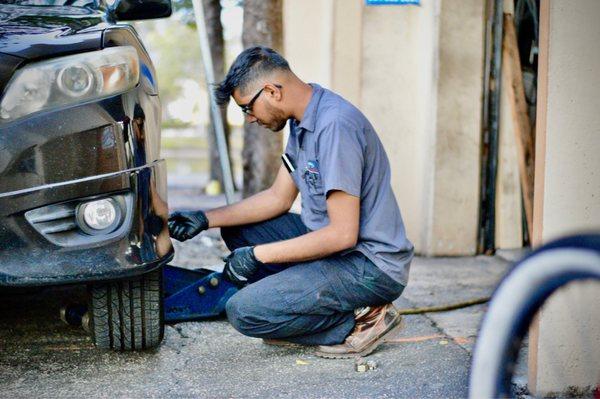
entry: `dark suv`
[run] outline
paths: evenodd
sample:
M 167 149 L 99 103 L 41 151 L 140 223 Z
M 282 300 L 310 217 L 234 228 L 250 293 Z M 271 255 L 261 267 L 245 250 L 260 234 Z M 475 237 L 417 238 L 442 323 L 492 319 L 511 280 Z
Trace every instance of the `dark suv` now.
M 162 266 L 173 258 L 173 251 L 166 222 L 168 215 L 165 162 L 159 157 L 161 109 L 154 66 L 133 27 L 116 21 L 168 17 L 171 13 L 171 0 L 68 0 L 48 1 L 30 0 L 0 1 L 0 291 L 16 288 L 77 283 L 89 283 L 89 320 L 94 342 L 98 347 L 128 350 L 155 347 L 161 342 L 164 329 L 162 305 Z

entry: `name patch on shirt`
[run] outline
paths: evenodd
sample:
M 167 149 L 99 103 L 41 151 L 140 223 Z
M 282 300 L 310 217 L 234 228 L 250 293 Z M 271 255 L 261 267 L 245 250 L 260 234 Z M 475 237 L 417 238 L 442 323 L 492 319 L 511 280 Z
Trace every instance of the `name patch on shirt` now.
M 317 184 L 320 179 L 319 164 L 317 160 L 309 160 L 305 166 L 303 175 L 305 180 L 308 185 L 312 186 L 312 188 L 316 188 Z

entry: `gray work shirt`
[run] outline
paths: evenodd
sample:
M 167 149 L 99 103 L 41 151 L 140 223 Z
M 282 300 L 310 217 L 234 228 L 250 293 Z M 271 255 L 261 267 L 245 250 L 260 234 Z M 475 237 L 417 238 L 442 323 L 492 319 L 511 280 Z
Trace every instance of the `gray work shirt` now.
M 327 194 L 333 190 L 340 190 L 360 198 L 360 228 L 357 246 L 344 252 L 359 250 L 383 271 L 396 281 L 406 286 L 414 247 L 407 238 L 401 214 L 390 184 L 390 165 L 384 148 L 372 125 L 358 109 L 338 95 L 315 84 L 310 84 L 313 88 L 312 96 L 300 123 L 290 119 L 290 134 L 285 152 L 295 167 L 292 177 L 302 196 L 301 220 L 311 230 L 317 230 L 329 224 L 326 201 Z

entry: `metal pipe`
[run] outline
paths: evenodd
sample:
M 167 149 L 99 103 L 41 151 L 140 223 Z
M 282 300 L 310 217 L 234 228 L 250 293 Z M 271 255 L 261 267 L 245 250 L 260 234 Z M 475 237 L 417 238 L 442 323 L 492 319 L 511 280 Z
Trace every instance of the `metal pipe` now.
M 205 77 L 207 88 L 209 95 L 210 108 L 215 130 L 217 148 L 218 148 L 220 164 L 222 173 L 227 204 L 234 202 L 234 186 L 224 128 L 224 122 L 219 108 L 214 97 L 214 93 L 211 87 L 215 82 L 212 54 L 210 50 L 210 46 L 206 29 L 204 15 L 204 9 L 201 0 L 192 0 L 196 22 L 197 30 L 199 37 L 203 63 L 205 72 Z

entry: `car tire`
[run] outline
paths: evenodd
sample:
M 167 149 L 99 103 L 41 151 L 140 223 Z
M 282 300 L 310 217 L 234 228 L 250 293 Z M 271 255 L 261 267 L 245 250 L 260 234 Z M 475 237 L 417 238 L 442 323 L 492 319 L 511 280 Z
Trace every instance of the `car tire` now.
M 164 336 L 162 268 L 136 278 L 105 283 L 97 283 L 90 286 L 89 307 L 91 314 L 91 332 L 94 343 L 98 348 L 125 351 L 141 350 L 156 347 L 160 344 Z

